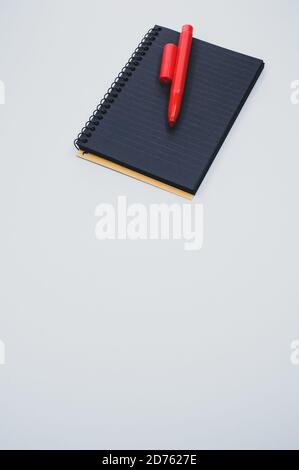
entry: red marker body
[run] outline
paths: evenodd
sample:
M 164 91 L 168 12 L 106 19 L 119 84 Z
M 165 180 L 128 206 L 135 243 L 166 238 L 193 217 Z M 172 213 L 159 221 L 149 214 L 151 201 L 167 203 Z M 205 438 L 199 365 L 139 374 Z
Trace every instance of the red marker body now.
M 180 35 L 177 53 L 175 69 L 171 87 L 169 104 L 168 111 L 168 123 L 170 127 L 174 126 L 178 118 L 181 106 L 184 90 L 190 54 L 192 42 L 192 38 L 193 28 L 191 25 L 185 25 L 182 27 L 182 31 Z

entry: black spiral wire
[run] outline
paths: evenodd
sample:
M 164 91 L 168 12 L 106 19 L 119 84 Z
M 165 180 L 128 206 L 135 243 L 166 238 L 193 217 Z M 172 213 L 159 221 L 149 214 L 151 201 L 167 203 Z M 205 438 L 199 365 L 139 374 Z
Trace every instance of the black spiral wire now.
M 73 143 L 78 150 L 80 148 L 78 144 L 79 143 L 85 144 L 92 133 L 100 123 L 104 116 L 108 111 L 115 99 L 122 90 L 128 80 L 143 59 L 153 42 L 159 34 L 161 27 L 155 26 L 148 31 L 142 39 L 127 62 L 111 85 L 98 105 Z

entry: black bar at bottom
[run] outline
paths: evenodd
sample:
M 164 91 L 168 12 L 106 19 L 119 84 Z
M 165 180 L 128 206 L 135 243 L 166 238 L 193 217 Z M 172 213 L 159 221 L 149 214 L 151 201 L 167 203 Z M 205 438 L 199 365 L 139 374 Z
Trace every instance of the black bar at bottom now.
M 285 466 L 288 462 L 293 463 L 298 462 L 298 451 L 252 451 L 248 450 L 244 451 L 224 451 L 174 450 L 101 450 L 82 451 L 78 450 L 71 451 L 41 450 L 34 451 L 12 450 L 2 450 L 0 453 L 0 465 L 7 464 L 21 465 L 20 469 L 27 464 L 40 466 L 42 468 L 47 467 L 51 468 L 59 464 L 67 467 L 78 468 L 94 468 L 112 466 L 118 466 L 122 468 L 140 468 L 146 465 L 149 469 L 152 467 L 164 467 L 170 465 L 175 468 L 183 468 L 187 466 L 200 466 L 203 468 L 208 468 L 212 465 L 218 464 L 220 469 L 223 465 L 238 466 L 251 466 L 255 464 L 266 464 L 267 466 L 272 463 Z

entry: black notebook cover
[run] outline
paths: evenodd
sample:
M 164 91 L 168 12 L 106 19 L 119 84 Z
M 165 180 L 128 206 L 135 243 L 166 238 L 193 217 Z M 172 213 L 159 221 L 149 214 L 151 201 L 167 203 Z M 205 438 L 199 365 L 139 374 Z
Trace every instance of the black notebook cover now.
M 244 55 L 194 38 L 193 40 L 183 102 L 179 118 L 174 128 L 169 128 L 167 122 L 167 112 L 170 87 L 159 84 L 159 73 L 163 48 L 167 42 L 178 43 L 179 33 L 165 27 L 155 26 L 144 38 L 116 80 L 106 94 L 76 141 L 77 147 L 84 151 L 107 159 L 191 194 L 195 194 L 262 70 L 265 65 L 262 60 Z

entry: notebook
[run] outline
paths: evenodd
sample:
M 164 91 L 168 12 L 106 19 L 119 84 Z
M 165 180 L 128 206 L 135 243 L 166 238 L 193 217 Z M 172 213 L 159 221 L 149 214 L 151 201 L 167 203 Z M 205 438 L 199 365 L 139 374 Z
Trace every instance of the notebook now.
M 169 87 L 160 85 L 159 76 L 163 48 L 166 43 L 178 43 L 179 32 L 156 25 L 145 35 L 93 113 L 75 141 L 79 156 L 85 159 L 105 166 L 187 198 L 191 199 L 198 189 L 233 124 L 263 69 L 264 61 L 193 38 L 183 102 L 179 118 L 174 128 L 170 128 L 167 123 L 167 112 L 169 96 Z

